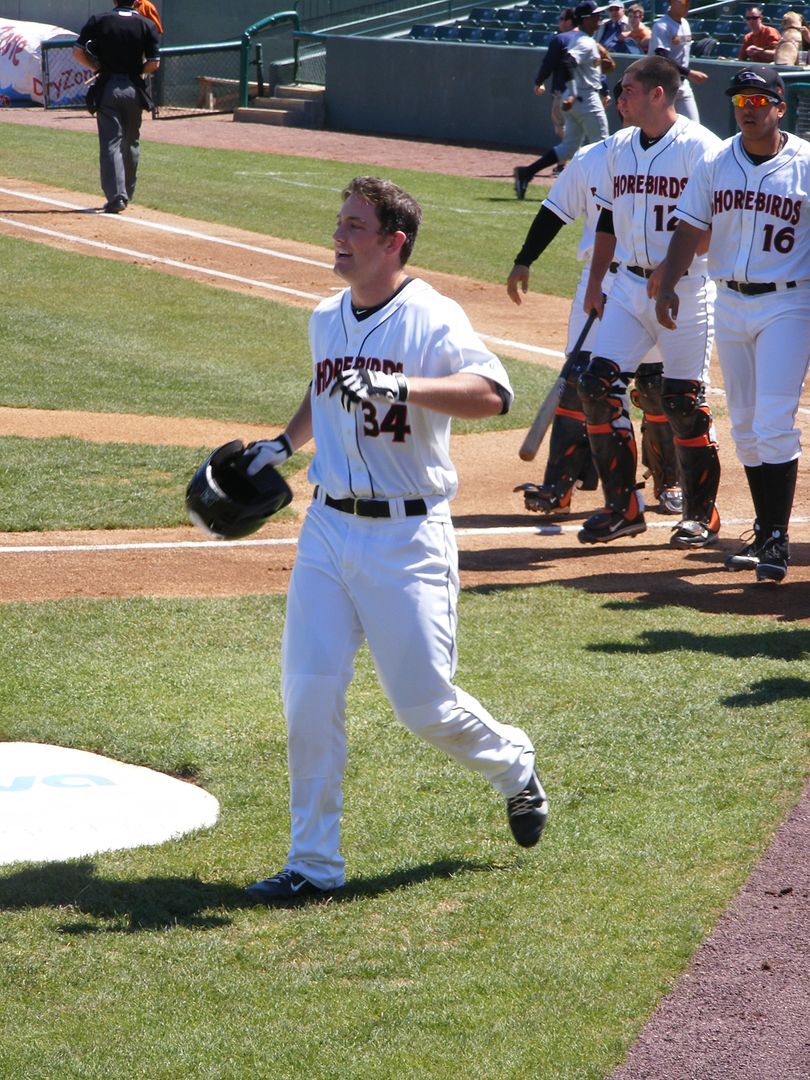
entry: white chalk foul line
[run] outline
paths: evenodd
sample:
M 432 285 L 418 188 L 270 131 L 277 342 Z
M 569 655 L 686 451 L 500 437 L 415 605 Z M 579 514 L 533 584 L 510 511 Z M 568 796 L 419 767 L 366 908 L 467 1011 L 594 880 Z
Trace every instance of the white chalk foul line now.
M 56 554 L 170 550 L 185 550 L 200 551 L 221 548 L 233 550 L 244 548 L 266 548 L 298 545 L 298 538 L 269 538 L 248 540 L 210 540 L 135 542 L 91 544 L 0 546 L 0 554 Z M 485 528 L 460 528 L 455 530 L 458 537 L 525 535 L 556 535 L 579 532 L 582 523 L 567 525 L 509 526 Z M 668 520 L 648 522 L 648 529 L 670 529 L 674 527 L 674 518 Z M 750 527 L 750 519 L 733 519 L 724 519 L 724 526 Z M 791 525 L 808 524 L 810 517 L 792 517 Z
M 0 222 L 22 230 L 27 230 L 67 241 L 137 258 L 146 259 L 161 264 L 197 272 L 286 294 L 319 301 L 325 298 L 321 295 L 306 293 L 203 267 L 190 263 L 180 262 L 92 240 L 83 240 L 72 235 L 0 217 Z M 331 264 L 262 247 L 241 243 L 190 229 L 164 224 L 130 216 L 123 219 L 108 214 L 107 218 L 136 227 L 147 228 L 265 255 L 269 257 L 296 262 L 324 269 L 332 269 Z M 67 201 L 0 187 L 0 193 L 32 202 L 81 212 L 87 208 Z M 513 340 L 480 334 L 483 340 L 506 347 L 512 347 L 531 354 L 547 356 L 556 359 L 564 359 L 564 353 Z
M 275 249 L 240 242 L 190 229 L 130 216 L 124 219 L 116 216 L 114 220 L 123 221 L 127 224 L 201 240 L 210 243 L 266 255 L 275 258 L 331 270 L 332 264 L 279 251 Z M 88 212 L 87 208 L 65 201 L 0 187 L 0 193 L 37 203 L 41 203 L 79 212 Z
M 74 244 L 102 250 L 132 258 L 168 266 L 188 272 L 195 272 L 212 277 L 235 282 L 318 302 L 326 298 L 322 295 L 306 292 L 197 265 L 95 240 L 77 237 L 71 234 L 0 217 L 0 222 L 14 228 L 62 240 Z

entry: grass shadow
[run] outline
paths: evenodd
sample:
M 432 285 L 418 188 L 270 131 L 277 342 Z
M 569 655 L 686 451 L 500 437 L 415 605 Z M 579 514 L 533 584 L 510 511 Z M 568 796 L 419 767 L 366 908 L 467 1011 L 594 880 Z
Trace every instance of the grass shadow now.
M 231 925 L 231 912 L 257 906 L 245 894 L 244 887 L 225 882 L 207 882 L 191 877 L 150 877 L 137 880 L 115 880 L 97 876 L 94 861 L 57 862 L 27 867 L 0 879 L 0 911 L 21 911 L 39 908 L 62 908 L 88 918 L 61 923 L 59 933 L 82 935 L 169 930 L 180 926 L 188 929 L 209 930 Z M 330 903 L 340 903 L 379 896 L 438 878 L 450 878 L 459 873 L 492 870 L 490 863 L 448 859 L 396 870 L 386 874 L 351 879 Z

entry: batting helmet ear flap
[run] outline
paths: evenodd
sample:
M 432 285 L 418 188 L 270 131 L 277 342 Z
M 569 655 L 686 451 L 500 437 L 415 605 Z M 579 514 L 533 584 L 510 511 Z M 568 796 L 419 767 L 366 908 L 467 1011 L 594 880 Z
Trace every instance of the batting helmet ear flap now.
M 187 513 L 191 522 L 213 539 L 238 539 L 256 532 L 269 518 L 291 502 L 292 492 L 281 474 L 271 466 L 266 466 L 251 478 L 246 475 L 245 447 L 241 440 L 234 440 L 217 448 L 197 470 L 188 485 L 185 502 Z

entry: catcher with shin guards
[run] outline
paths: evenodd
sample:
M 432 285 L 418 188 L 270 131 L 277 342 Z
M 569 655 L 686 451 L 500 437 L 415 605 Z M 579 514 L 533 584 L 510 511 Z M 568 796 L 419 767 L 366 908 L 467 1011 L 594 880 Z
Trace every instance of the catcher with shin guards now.
M 605 142 L 590 144 L 578 151 L 551 188 L 531 226 L 507 281 L 507 294 L 517 306 L 528 289 L 530 266 L 546 249 L 562 227 L 584 217 L 582 237 L 576 256 L 584 264 L 569 317 L 567 352 L 569 358 L 563 369 L 566 379 L 549 435 L 549 455 L 541 484 L 524 483 L 514 489 L 523 491 L 526 510 L 551 514 L 569 513 L 573 489 L 597 490 L 598 477 L 591 453 L 585 418 L 576 383 L 591 359 L 591 347 L 597 328 L 587 334 L 576 359 L 570 356 L 586 322 L 583 306 L 599 210 L 592 195 L 604 161 Z M 635 403 L 644 411 L 642 457 L 653 483 L 662 513 L 682 513 L 681 491 L 677 481 L 673 436 L 661 403 L 661 363 L 647 361 L 639 367 L 637 378 L 638 399 Z M 604 281 L 604 292 L 608 295 L 616 272 L 614 265 Z M 617 83 L 613 93 L 621 115 L 621 83 Z M 658 361 L 657 350 L 652 350 L 647 359 Z

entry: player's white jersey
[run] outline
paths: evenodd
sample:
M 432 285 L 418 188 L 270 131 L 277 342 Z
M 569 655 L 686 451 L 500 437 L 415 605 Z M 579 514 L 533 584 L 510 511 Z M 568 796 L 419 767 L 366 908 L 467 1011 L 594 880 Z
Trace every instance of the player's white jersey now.
M 592 257 L 596 224 L 601 210 L 595 201 L 598 179 L 604 167 L 605 140 L 582 147 L 568 163 L 560 176 L 556 179 L 543 203 L 547 207 L 568 225 L 580 218 L 584 218 L 582 234 L 577 253 L 577 260 L 588 263 Z
M 574 31 L 565 48 L 566 54 L 576 63 L 571 84 L 575 94 L 581 96 L 600 93 L 601 87 L 601 56 L 594 38 L 581 31 Z
M 450 416 L 408 403 L 365 402 L 352 413 L 342 409 L 340 395 L 329 396 L 336 377 L 349 368 L 364 368 L 415 376 L 437 377 L 462 372 L 482 375 L 505 389 L 510 403 L 513 395 L 508 376 L 499 359 L 479 340 L 461 306 L 418 279 L 412 279 L 382 308 L 362 320 L 353 313 L 349 288 L 319 304 L 311 316 L 309 334 L 313 360 L 311 395 L 313 433 L 317 449 L 309 470 L 309 481 L 322 486 L 332 498 L 359 497 L 381 499 L 434 496 L 452 499 L 457 487 L 457 476 L 449 455 Z
M 709 273 L 714 279 L 754 283 L 780 283 L 810 279 L 810 144 L 790 133 L 779 154 L 759 165 L 753 164 L 742 146 L 742 136 L 738 134 L 724 142 L 719 150 L 698 165 L 678 202 L 675 215 L 699 229 L 712 229 L 708 257 Z
M 671 60 L 680 68 L 689 68 L 692 38 L 691 31 L 688 21 L 683 18 L 679 23 L 666 13 L 654 22 L 651 28 L 651 36 L 648 46 L 648 55 L 655 55 L 657 49 L 664 49 Z
M 598 186 L 596 199 L 602 206 L 612 211 L 616 241 L 615 259 L 624 264 L 652 270 L 664 260 L 675 225 L 674 210 L 689 178 L 706 155 L 721 146 L 721 140 L 704 126 L 679 116 L 670 129 L 645 150 L 642 145 L 640 129 L 634 128 L 620 130 L 606 142 L 605 164 Z M 706 256 L 699 256 L 692 264 L 697 268 L 706 266 Z

